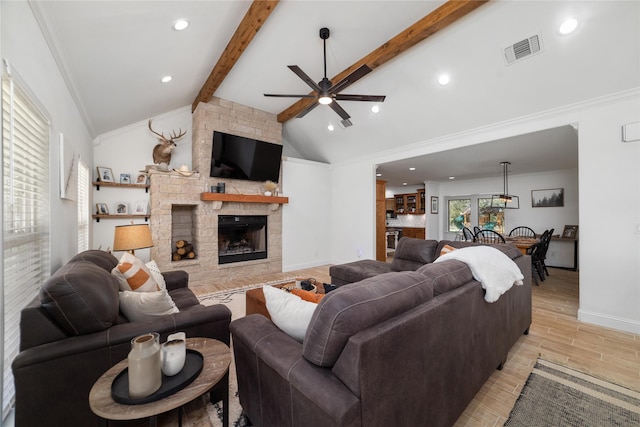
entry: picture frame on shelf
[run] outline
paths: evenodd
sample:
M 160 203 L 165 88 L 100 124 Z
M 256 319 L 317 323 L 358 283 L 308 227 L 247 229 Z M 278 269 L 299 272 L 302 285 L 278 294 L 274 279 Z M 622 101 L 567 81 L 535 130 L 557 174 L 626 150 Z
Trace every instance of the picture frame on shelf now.
M 438 197 L 436 196 L 431 196 L 431 206 L 430 213 L 433 214 L 438 214 Z
M 135 183 L 141 185 L 146 185 L 148 181 L 148 175 L 145 173 L 141 173 L 137 174 Z
M 96 214 L 101 215 L 108 215 L 109 213 L 108 205 L 105 203 L 96 203 Z
M 125 215 L 129 213 L 129 208 L 127 203 L 125 202 L 116 202 L 115 205 L 115 210 L 116 214 L 123 215 Z
M 113 173 L 111 169 L 112 168 L 98 166 L 97 169 L 97 173 L 98 177 L 97 181 L 102 182 L 108 182 L 112 183 L 114 182 Z
M 141 201 L 136 202 L 135 206 L 134 211 L 133 213 L 139 215 L 144 215 L 148 214 L 148 202 L 145 200 Z
M 120 176 L 120 184 L 131 184 L 131 175 L 127 173 L 121 173 Z
M 562 236 L 563 239 L 574 239 L 574 240 L 578 238 L 578 225 L 565 225 L 564 228 Z

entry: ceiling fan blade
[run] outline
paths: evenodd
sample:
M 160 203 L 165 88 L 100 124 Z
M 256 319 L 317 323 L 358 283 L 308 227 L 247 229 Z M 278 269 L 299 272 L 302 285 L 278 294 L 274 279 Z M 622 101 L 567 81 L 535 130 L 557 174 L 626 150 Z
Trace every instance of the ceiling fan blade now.
M 295 117 L 300 118 L 301 118 L 311 111 L 320 104 L 316 101 L 310 105 L 304 110 Z
M 328 105 L 344 120 L 346 120 L 350 118 L 350 116 L 335 100 L 329 104 Z
M 289 65 L 288 68 L 292 70 L 299 77 L 316 92 L 320 92 L 321 90 L 317 83 L 312 80 L 309 76 L 296 65 Z
M 316 98 L 316 95 L 311 95 L 307 94 L 303 95 L 283 94 L 263 94 L 264 96 L 271 97 L 286 97 L 305 98 Z
M 344 89 L 366 75 L 367 74 L 372 71 L 370 67 L 365 64 L 361 66 L 346 77 L 337 83 L 332 86 L 329 90 L 330 93 L 337 93 Z
M 357 101 L 382 102 L 384 102 L 386 96 L 361 95 L 339 94 L 334 96 L 336 100 Z

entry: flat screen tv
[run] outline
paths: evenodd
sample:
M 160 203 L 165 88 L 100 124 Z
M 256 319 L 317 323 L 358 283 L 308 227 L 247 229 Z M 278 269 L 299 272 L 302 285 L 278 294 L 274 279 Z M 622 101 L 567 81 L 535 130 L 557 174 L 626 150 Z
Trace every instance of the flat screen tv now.
M 281 164 L 282 152 L 283 147 L 280 145 L 225 133 L 214 130 L 213 139 L 210 176 L 215 177 L 257 181 L 264 181 L 269 180 L 278 183 Z

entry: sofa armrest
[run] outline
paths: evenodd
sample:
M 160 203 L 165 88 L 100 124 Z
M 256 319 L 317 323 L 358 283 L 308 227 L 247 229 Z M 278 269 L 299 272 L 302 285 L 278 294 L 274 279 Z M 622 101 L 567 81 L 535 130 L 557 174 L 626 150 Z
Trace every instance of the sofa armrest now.
M 257 425 L 294 425 L 317 426 L 329 425 L 340 426 L 350 425 L 360 417 L 360 401 L 329 369 L 316 366 L 302 357 L 302 345 L 279 329 L 268 319 L 262 315 L 254 314 L 233 321 L 230 326 L 233 340 L 240 401 L 250 420 Z M 288 404 L 292 405 L 284 411 L 273 411 L 273 408 L 280 408 Z
M 168 292 L 176 289 L 188 287 L 189 276 L 187 272 L 183 270 L 175 270 L 173 271 L 161 272 L 164 277 Z

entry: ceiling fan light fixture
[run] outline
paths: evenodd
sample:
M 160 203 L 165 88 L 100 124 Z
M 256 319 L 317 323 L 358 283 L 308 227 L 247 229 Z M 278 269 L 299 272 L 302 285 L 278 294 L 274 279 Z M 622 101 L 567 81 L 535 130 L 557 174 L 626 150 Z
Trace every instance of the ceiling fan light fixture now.
M 331 96 L 324 95 L 318 98 L 318 102 L 323 105 L 327 105 L 331 104 L 333 100 Z

